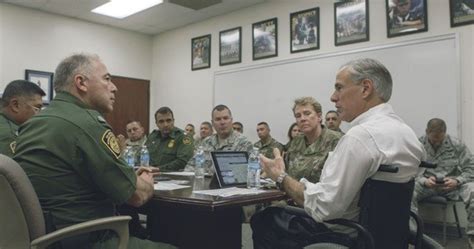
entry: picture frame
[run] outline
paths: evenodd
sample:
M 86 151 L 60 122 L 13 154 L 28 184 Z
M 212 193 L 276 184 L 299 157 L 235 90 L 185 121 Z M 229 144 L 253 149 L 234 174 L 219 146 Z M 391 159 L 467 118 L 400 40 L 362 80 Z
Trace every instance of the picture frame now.
M 389 38 L 399 36 L 428 31 L 428 23 L 427 4 L 427 0 L 386 0 L 387 35 Z
M 192 38 L 191 43 L 191 67 L 192 71 L 210 68 L 211 64 L 211 34 L 206 35 L 202 36 Z
M 368 0 L 348 0 L 350 1 L 338 2 L 334 3 L 334 24 L 335 30 L 334 34 L 335 40 L 335 46 L 351 44 L 360 42 L 369 41 L 370 32 L 369 31 L 369 9 Z
M 262 21 L 252 24 L 252 48 L 253 60 L 266 59 L 264 58 L 276 57 L 278 54 L 278 27 L 277 18 L 273 18 L 266 20 Z
M 229 29 L 219 32 L 219 65 L 221 66 L 239 63 L 241 62 L 241 53 L 242 43 L 241 45 L 242 37 L 242 30 L 240 26 L 235 28 Z
M 474 0 L 449 0 L 450 10 L 450 19 L 451 27 L 463 26 L 464 25 L 474 24 Z
M 51 101 L 53 97 L 54 92 L 53 85 L 53 79 L 54 73 L 27 69 L 25 71 L 25 80 L 32 82 L 36 84 L 44 91 L 46 95 L 42 97 L 43 103 L 44 104 L 49 104 Z
M 293 53 L 308 51 L 312 50 L 316 50 L 320 48 L 320 24 L 319 7 L 318 7 L 290 13 L 290 52 Z

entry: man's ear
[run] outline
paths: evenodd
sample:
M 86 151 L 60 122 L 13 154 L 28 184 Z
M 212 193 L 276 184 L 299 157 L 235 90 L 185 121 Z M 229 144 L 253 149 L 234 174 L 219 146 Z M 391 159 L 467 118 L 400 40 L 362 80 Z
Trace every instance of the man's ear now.
M 8 105 L 12 112 L 17 113 L 21 112 L 20 111 L 20 102 L 18 98 L 19 97 L 14 97 L 10 99 L 9 104 L 10 105 Z
M 368 79 L 365 79 L 361 81 L 363 97 L 366 98 L 372 95 L 375 91 L 374 85 L 372 80 Z
M 74 81 L 75 87 L 81 91 L 86 92 L 87 92 L 88 88 L 86 81 L 86 77 L 84 75 L 78 74 L 74 76 Z

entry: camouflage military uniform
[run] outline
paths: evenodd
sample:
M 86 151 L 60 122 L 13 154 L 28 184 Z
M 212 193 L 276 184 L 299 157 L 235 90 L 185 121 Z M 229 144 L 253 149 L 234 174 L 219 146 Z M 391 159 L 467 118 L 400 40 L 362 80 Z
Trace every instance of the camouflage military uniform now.
M 251 152 L 253 148 L 252 144 L 245 136 L 238 132 L 231 131 L 231 133 L 228 138 L 223 141 L 223 143 L 219 143 L 219 140 L 216 133 L 208 137 L 203 140 L 201 145 L 205 153 L 205 160 L 204 167 L 209 173 L 213 173 L 215 171 L 212 167 L 212 160 L 210 154 L 211 151 L 246 151 Z M 186 171 L 194 171 L 195 161 L 193 157 L 188 163 L 186 167 Z
M 125 143 L 127 147 L 128 146 L 131 146 L 132 151 L 135 156 L 135 166 L 140 166 L 140 154 L 142 146 L 146 144 L 147 138 L 148 137 L 144 136 L 139 140 L 133 142 L 129 140 L 131 139 L 127 139 Z
M 439 195 L 446 196 L 447 198 L 456 199 L 461 198 L 464 202 L 466 206 L 466 211 L 468 215 L 468 224 L 466 233 L 470 235 L 474 235 L 474 204 L 471 196 L 474 190 L 474 182 L 472 182 L 474 175 L 474 159 L 469 149 L 459 140 L 447 135 L 446 136 L 440 147 L 436 152 L 429 142 L 427 137 L 424 136 L 419 139 L 423 145 L 427 153 L 427 161 L 435 163 L 438 165 L 436 169 L 426 169 L 423 175 L 417 178 L 412 204 L 412 208 L 417 212 L 417 202 L 430 196 Z M 459 183 L 458 188 L 454 190 L 447 192 L 434 188 L 426 188 L 424 184 L 428 178 L 435 174 L 456 179 Z
M 285 156 L 285 165 L 286 165 L 288 174 L 292 177 L 296 179 L 306 178 L 309 181 L 314 183 L 319 181 L 322 169 L 329 152 L 335 148 L 341 136 L 340 133 L 323 127 L 321 134 L 314 143 L 310 145 L 306 145 L 305 135 L 301 134 L 297 136 L 291 141 L 287 152 Z
M 161 171 L 176 171 L 184 169 L 185 165 L 193 155 L 194 149 L 193 139 L 189 136 L 184 134 L 184 131 L 176 127 L 171 130 L 169 137 L 163 138 L 160 131 L 158 130 L 153 131 L 148 137 L 146 144 L 148 148 L 150 156 L 150 165 L 159 167 Z
M 283 150 L 283 145 L 270 136 L 269 139 L 264 145 L 261 140 L 255 143 L 254 146 L 255 147 L 259 148 L 259 152 L 265 156 L 265 157 L 273 159 L 274 158 L 273 149 L 274 148 L 278 148 L 281 153 Z
M 1 113 L 0 114 L 0 153 L 10 157 L 14 156 L 13 155 L 14 143 L 17 136 L 18 125 L 13 121 L 8 118 L 5 114 Z

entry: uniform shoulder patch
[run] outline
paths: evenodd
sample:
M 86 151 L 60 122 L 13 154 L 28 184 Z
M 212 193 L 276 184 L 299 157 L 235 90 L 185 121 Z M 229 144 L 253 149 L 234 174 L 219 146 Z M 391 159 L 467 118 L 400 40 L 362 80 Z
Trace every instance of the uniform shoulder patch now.
M 106 130 L 102 136 L 101 142 L 114 154 L 117 159 L 119 158 L 121 150 L 117 139 L 113 132 L 110 130 Z
M 191 138 L 190 138 L 186 136 L 183 138 L 183 144 L 188 145 L 192 143 Z
M 16 145 L 16 141 L 12 141 L 14 142 L 10 143 L 10 147 L 12 154 L 15 154 Z

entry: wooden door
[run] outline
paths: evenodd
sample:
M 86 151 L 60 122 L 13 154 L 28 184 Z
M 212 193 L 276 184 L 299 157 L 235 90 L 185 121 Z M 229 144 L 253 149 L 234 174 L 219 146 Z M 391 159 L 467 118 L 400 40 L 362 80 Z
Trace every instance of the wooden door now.
M 118 76 L 112 76 L 112 80 L 118 89 L 115 98 L 114 111 L 105 116 L 107 121 L 112 127 L 115 135 L 122 134 L 126 137 L 125 125 L 132 120 L 139 120 L 145 129 L 145 134 L 148 134 L 149 128 L 149 101 L 150 96 L 149 92 L 150 86 L 150 81 L 148 80 L 135 79 Z

